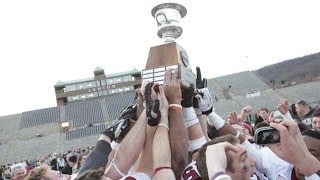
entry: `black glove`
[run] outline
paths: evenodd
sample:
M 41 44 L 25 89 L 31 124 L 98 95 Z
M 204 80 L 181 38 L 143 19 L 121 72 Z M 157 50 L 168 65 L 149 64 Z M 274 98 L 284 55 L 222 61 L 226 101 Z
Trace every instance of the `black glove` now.
M 111 141 L 115 140 L 116 142 L 120 142 L 128 132 L 130 127 L 129 128 L 129 123 L 128 119 L 116 119 L 113 123 L 106 128 L 102 133 L 103 134 L 107 136 L 111 139 Z
M 146 112 L 147 117 L 148 121 L 148 125 L 153 126 L 157 126 L 159 123 L 161 117 L 160 108 L 160 104 L 159 100 L 155 100 L 153 101 L 151 97 L 152 90 L 153 86 L 153 82 L 149 83 L 148 83 L 145 88 L 144 97 Z
M 200 67 L 196 67 L 197 78 L 196 79 L 196 88 L 198 89 L 202 89 L 207 87 L 207 79 L 205 78 L 202 79 L 202 77 Z M 193 100 L 193 107 L 195 108 L 199 108 L 198 99 L 194 97 Z
M 202 79 L 202 77 L 200 67 L 196 67 L 197 76 L 196 83 L 196 88 L 199 89 L 206 88 L 207 86 L 207 79 L 205 78 Z
M 191 88 L 185 89 L 182 91 L 182 99 L 181 103 L 182 107 L 186 108 L 188 107 L 192 107 L 193 105 L 194 92 L 194 88 L 193 87 L 189 87 Z

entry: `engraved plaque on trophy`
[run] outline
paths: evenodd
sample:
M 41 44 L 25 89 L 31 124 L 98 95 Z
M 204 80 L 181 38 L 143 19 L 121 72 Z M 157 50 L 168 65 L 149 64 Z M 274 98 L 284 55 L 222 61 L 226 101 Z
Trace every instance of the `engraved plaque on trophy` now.
M 158 30 L 157 35 L 163 40 L 163 44 L 156 46 L 150 48 L 148 57 L 145 69 L 142 72 L 142 78 L 148 80 L 163 84 L 164 76 L 165 72 L 170 69 L 173 70 L 178 69 L 178 75 L 182 82 L 182 87 L 187 88 L 191 86 L 195 86 L 196 80 L 196 75 L 192 71 L 189 62 L 188 56 L 186 51 L 179 45 L 175 41 L 182 33 L 182 28 L 180 25 L 180 20 L 186 15 L 187 11 L 185 7 L 179 4 L 175 3 L 163 3 L 165 4 L 160 4 L 154 7 L 151 12 L 152 16 L 156 19 L 158 26 Z

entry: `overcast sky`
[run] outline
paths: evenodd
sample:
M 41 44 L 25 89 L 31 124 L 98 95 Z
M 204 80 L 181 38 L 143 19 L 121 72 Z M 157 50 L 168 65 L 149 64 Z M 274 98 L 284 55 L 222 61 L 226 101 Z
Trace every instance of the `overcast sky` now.
M 0 102 L 0 116 L 36 109 L 56 106 L 54 90 L 53 86 L 59 80 L 64 81 L 92 77 L 95 67 L 99 66 L 105 69 L 106 74 L 130 70 L 136 68 L 140 70 L 144 68 L 150 47 L 160 44 L 161 40 L 156 35 L 157 29 L 156 22 L 151 15 L 150 10 L 160 1 L 144 0 L 111 1 L 103 0 L 88 1 L 78 0 L 9 0 L 0 2 L 0 79 L 1 85 Z M 182 21 L 183 35 L 176 41 L 187 50 L 192 68 L 200 66 L 205 77 L 210 78 L 247 70 L 254 70 L 266 65 L 320 51 L 319 1 L 299 0 L 267 0 L 263 1 L 251 0 L 223 0 L 217 1 L 209 0 L 175 1 L 183 3 L 189 12 Z

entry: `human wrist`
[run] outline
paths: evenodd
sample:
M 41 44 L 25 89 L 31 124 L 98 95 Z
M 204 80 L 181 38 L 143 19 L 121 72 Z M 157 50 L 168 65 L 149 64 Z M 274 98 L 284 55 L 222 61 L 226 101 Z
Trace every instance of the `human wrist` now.
M 178 98 L 176 97 L 174 98 L 168 98 L 168 103 L 171 104 L 177 104 L 181 105 L 181 102 L 182 98 Z
M 208 123 L 213 126 L 218 130 L 223 127 L 226 121 L 224 120 L 218 115 L 214 112 L 210 112 L 212 113 L 208 114 Z
M 304 174 L 304 175 L 309 176 L 310 176 L 320 170 L 320 163 L 314 156 L 310 154 L 310 156 L 309 154 L 306 158 L 302 158 L 304 159 L 300 161 L 303 162 L 296 165 Z
M 168 109 L 160 109 L 161 117 L 168 117 Z

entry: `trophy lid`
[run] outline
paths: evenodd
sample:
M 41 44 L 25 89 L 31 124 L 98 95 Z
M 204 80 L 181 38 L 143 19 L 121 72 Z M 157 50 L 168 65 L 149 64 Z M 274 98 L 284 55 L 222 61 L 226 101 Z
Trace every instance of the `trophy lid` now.
M 187 14 L 187 10 L 183 5 L 175 3 L 164 3 L 160 4 L 154 7 L 151 12 L 152 16 L 155 17 L 157 11 L 159 11 L 159 10 L 168 8 L 171 9 L 177 9 L 175 10 L 179 11 L 181 18 L 182 18 Z

